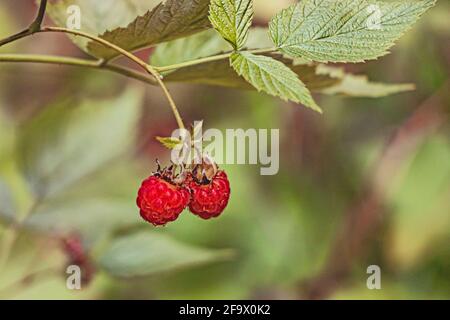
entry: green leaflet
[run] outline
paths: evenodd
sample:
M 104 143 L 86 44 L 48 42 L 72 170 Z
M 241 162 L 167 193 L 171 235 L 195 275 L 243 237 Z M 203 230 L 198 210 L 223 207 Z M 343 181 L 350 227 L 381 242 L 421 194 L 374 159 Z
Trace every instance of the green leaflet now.
M 344 69 L 328 66 L 321 64 L 302 63 L 294 59 L 271 54 L 271 57 L 282 62 L 296 73 L 309 90 L 330 95 L 342 95 L 358 97 L 381 97 L 415 89 L 413 84 L 388 84 L 372 82 L 364 75 L 356 75 L 345 73 Z M 223 40 L 218 33 L 213 30 L 207 30 L 185 38 L 175 40 L 158 46 L 151 60 L 153 65 L 164 66 L 215 55 L 220 54 L 229 49 L 228 43 Z M 230 65 L 228 59 L 224 59 L 181 68 L 167 73 L 164 78 L 166 82 L 186 82 L 229 87 L 239 89 L 255 89 L 249 83 L 235 72 Z M 251 49 L 267 48 L 271 45 L 266 28 L 251 28 L 247 42 L 247 47 Z
M 210 30 L 203 31 L 191 36 L 164 43 L 158 46 L 151 57 L 151 64 L 158 66 L 165 66 L 179 63 L 218 54 L 231 50 L 230 45 L 214 30 L 210 29 Z
M 415 90 L 415 84 L 399 83 L 393 84 L 385 83 L 371 82 L 366 75 L 354 75 L 345 73 L 343 68 L 332 67 L 325 65 L 319 65 L 317 68 L 317 74 L 322 75 L 328 75 L 333 78 L 342 80 L 336 84 L 328 87 L 322 88 L 321 93 L 332 95 L 342 95 L 354 97 L 367 97 L 374 98 L 383 97 L 394 94 L 404 92 Z
M 215 30 L 207 30 L 185 38 L 179 39 L 162 44 L 158 46 L 151 58 L 151 64 L 159 66 L 165 66 L 215 55 L 231 50 L 229 45 Z M 222 86 L 243 89 L 256 89 L 236 73 L 230 65 L 229 59 L 225 58 L 221 60 L 203 63 L 177 69 L 169 72 L 164 75 L 165 82 L 186 82 Z M 271 56 L 283 62 L 296 73 L 309 89 L 316 90 L 331 86 L 339 83 L 341 79 L 333 78 L 326 74 L 316 74 L 316 66 L 296 63 L 298 59 L 283 58 L 280 54 Z M 249 35 L 246 46 L 251 49 L 269 48 L 272 44 L 268 36 L 268 29 L 257 27 L 249 29 Z
M 366 60 L 375 59 L 388 53 L 388 49 L 413 25 L 424 12 L 435 4 L 437 0 L 407 0 L 388 2 L 365 0 L 304 0 L 284 10 L 274 17 L 270 23 L 270 32 L 272 39 L 280 51 L 292 56 L 306 58 L 314 61 L 325 62 L 362 62 Z
M 56 232 L 61 235 L 69 235 L 75 231 L 80 235 L 87 244 L 92 245 L 118 228 L 137 225 L 141 222 L 139 217 L 135 213 L 136 211 L 134 202 L 129 198 L 97 196 L 90 198 L 87 196 L 83 197 L 62 197 L 59 199 L 46 202 L 37 208 L 25 221 L 23 226 L 35 232 L 48 233 L 52 233 Z
M 248 35 L 248 31 L 251 25 L 253 17 L 253 0 L 211 0 L 211 3 L 209 13 L 209 18 L 213 26 L 222 36 L 226 40 L 232 45 L 235 50 L 240 50 L 245 44 Z
M 94 246 L 100 241 L 105 239 L 115 231 L 133 227 L 142 223 L 142 219 L 136 213 L 135 196 L 135 190 L 142 180 L 143 173 L 138 163 L 126 156 L 119 159 L 115 159 L 103 164 L 86 178 L 63 190 L 52 198 L 43 199 L 23 223 L 23 227 L 33 232 L 57 234 L 61 236 L 76 233 L 83 239 L 83 243 L 88 246 Z
M 113 276 L 122 277 L 126 277 L 147 276 L 155 273 L 171 271 L 216 261 L 220 261 L 230 258 L 232 253 L 230 250 L 214 250 L 196 247 L 179 242 L 165 235 L 153 232 L 144 231 L 129 235 L 123 236 L 113 241 L 109 247 L 100 258 L 100 266 Z
M 312 109 L 321 113 L 320 107 L 316 104 L 307 88 L 294 72 L 281 62 L 269 57 L 256 55 L 246 52 L 237 52 L 232 55 L 230 59 L 232 67 L 236 72 L 250 83 L 259 91 L 263 91 L 271 95 L 280 97 L 284 100 L 290 100 L 304 105 Z
M 138 0 L 116 1 L 80 0 L 61 0 L 57 1 L 50 1 L 47 6 L 47 13 L 51 18 L 55 24 L 61 27 L 71 27 L 70 23 L 72 23 L 79 8 L 81 31 L 96 35 L 102 34 L 108 30 L 112 30 L 127 25 L 131 22 L 138 16 L 143 15 L 157 5 L 161 1 L 157 0 Z M 87 47 L 89 40 L 81 37 L 70 36 L 71 40 L 83 50 L 89 53 Z M 35 1 L 40 3 L 40 0 Z
M 213 29 L 200 32 L 190 36 L 168 42 L 158 45 L 155 51 L 151 57 L 151 64 L 158 66 L 165 66 L 170 65 L 215 55 L 231 51 L 231 46 Z M 249 30 L 246 47 L 250 49 L 260 49 L 269 47 L 273 45 L 268 36 L 268 28 L 255 27 L 250 29 Z
M 157 140 L 165 147 L 169 149 L 173 149 L 181 143 L 183 142 L 179 139 L 171 137 L 161 137 L 157 136 L 156 139 Z
M 168 74 L 164 78 L 166 82 L 185 82 L 211 85 L 227 87 L 238 89 L 242 89 L 255 90 L 255 88 L 244 79 L 237 74 L 230 65 L 228 58 L 222 60 L 204 63 L 193 66 L 178 69 Z M 296 73 L 304 84 L 312 91 L 319 91 L 335 85 L 339 83 L 341 79 L 332 77 L 326 74 L 320 74 L 316 73 L 317 65 L 296 65 L 293 60 L 283 59 L 281 61 L 287 65 L 292 71 Z M 280 56 L 274 56 L 275 59 L 280 60 Z
M 210 28 L 210 23 L 208 19 L 208 9 L 210 0 L 166 0 L 144 15 L 138 17 L 127 26 L 114 29 L 101 34 L 101 38 L 113 43 L 128 51 L 133 51 L 164 42 L 187 36 L 206 29 Z M 118 54 L 114 51 L 94 42 L 88 43 L 88 51 L 98 57 L 107 59 L 115 57 Z

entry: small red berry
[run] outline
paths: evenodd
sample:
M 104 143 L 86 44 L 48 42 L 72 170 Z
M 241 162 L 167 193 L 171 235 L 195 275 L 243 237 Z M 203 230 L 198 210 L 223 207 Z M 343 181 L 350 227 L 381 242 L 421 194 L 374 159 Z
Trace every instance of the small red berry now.
M 182 186 L 179 186 L 173 183 L 169 179 L 165 179 L 158 173 L 157 173 L 144 180 L 138 192 L 137 205 L 140 209 L 140 214 L 142 218 L 156 226 L 163 225 L 169 222 L 176 220 L 182 211 L 185 209 L 189 202 L 190 196 L 188 189 Z
M 191 200 L 189 206 L 190 211 L 204 219 L 208 219 L 219 216 L 227 206 L 230 195 L 230 186 L 228 178 L 224 171 L 219 171 L 209 180 L 203 179 L 202 183 L 197 182 L 195 178 L 190 181 L 189 186 L 191 193 Z

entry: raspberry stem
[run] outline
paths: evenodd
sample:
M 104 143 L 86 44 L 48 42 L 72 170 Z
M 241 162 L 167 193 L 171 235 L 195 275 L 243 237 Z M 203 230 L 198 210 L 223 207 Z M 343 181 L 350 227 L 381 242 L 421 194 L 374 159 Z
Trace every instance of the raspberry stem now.
M 158 67 L 153 68 L 159 72 L 164 72 L 179 69 L 185 67 L 192 66 L 204 63 L 209 62 L 217 61 L 227 59 L 231 56 L 233 52 L 230 52 L 222 54 L 207 57 L 194 60 L 187 61 L 182 63 L 164 66 Z M 277 50 L 277 48 L 264 48 L 262 49 L 258 49 L 246 50 L 246 52 L 257 54 L 264 54 L 271 53 Z
M 172 97 L 166 86 L 162 80 L 162 75 L 152 66 L 148 64 L 133 54 L 122 48 L 108 41 L 101 38 L 82 31 L 59 27 L 40 27 L 45 14 L 45 10 L 47 1 L 42 1 L 41 4 L 38 15 L 33 23 L 25 30 L 16 34 L 1 40 L 0 41 L 0 47 L 4 45 L 32 35 L 36 33 L 50 32 L 63 33 L 69 34 L 86 38 L 112 49 L 134 62 L 153 77 L 162 89 L 168 101 L 179 128 L 184 129 L 185 127 L 182 118 Z M 102 68 L 108 65 L 108 61 L 100 59 L 94 63 L 96 63 L 95 67 Z M 85 63 L 77 63 L 77 65 L 82 65 Z M 108 67 L 112 70 L 115 68 Z
M 49 55 L 27 54 L 0 54 L 0 62 L 23 63 L 34 63 L 51 64 L 73 66 L 84 67 L 93 69 L 110 71 L 124 76 L 138 80 L 151 85 L 158 85 L 158 84 L 154 77 L 134 70 L 129 68 L 114 64 L 100 64 L 100 60 L 93 60 Z
M 11 42 L 13 42 L 20 39 L 31 35 L 37 32 L 41 29 L 41 25 L 45 15 L 47 4 L 47 0 L 41 0 L 36 18 L 34 20 L 27 29 L 0 40 L 0 47 Z

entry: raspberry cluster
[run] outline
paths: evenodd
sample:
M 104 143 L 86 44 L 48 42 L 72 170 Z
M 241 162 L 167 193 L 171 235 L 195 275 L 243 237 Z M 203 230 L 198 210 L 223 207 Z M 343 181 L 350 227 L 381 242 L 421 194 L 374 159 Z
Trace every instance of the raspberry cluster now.
M 225 172 L 217 170 L 216 165 L 202 164 L 189 171 L 187 171 L 175 176 L 173 166 L 163 170 L 160 169 L 142 182 L 137 198 L 137 205 L 140 209 L 140 214 L 142 218 L 156 226 L 160 226 L 172 221 L 176 220 L 183 210 L 187 207 L 194 214 L 204 219 L 208 219 L 219 216 L 227 206 L 230 195 L 230 186 L 228 178 Z

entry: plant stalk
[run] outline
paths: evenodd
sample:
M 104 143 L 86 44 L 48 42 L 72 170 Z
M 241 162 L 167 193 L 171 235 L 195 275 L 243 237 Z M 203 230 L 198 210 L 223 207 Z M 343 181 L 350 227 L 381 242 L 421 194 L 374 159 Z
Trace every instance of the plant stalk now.
M 40 30 L 43 20 L 45 16 L 46 8 L 47 4 L 47 0 L 41 0 L 38 12 L 36 17 L 32 24 L 30 25 L 29 29 L 31 33 L 34 33 Z
M 8 37 L 1 40 L 0 41 L 0 47 L 4 45 L 18 40 L 33 34 L 37 32 L 41 29 L 41 25 L 43 20 L 45 16 L 46 8 L 47 4 L 47 0 L 41 0 L 37 15 L 33 22 L 31 24 L 28 28 L 20 32 Z
M 179 112 L 174 101 L 169 92 L 167 88 L 162 80 L 162 77 L 157 70 L 133 54 L 112 43 L 101 38 L 81 31 L 58 27 L 43 27 L 39 32 L 57 32 L 71 34 L 76 36 L 80 36 L 91 40 L 101 44 L 114 50 L 134 62 L 154 77 L 156 81 L 161 87 L 170 105 L 175 118 L 180 129 L 184 129 L 185 127 Z
M 46 55 L 24 54 L 0 54 L 0 62 L 21 63 L 33 63 L 52 64 L 59 65 L 76 66 L 109 71 L 131 78 L 138 80 L 151 85 L 157 85 L 157 83 L 153 76 L 148 76 L 144 73 L 138 72 L 132 69 L 117 65 L 109 64 L 102 64 L 100 60 L 89 60 L 76 58 Z
M 182 68 L 196 65 L 204 63 L 227 59 L 235 52 L 228 52 L 226 53 L 197 59 L 176 64 L 165 66 L 158 67 L 154 67 L 155 70 L 159 72 L 164 72 L 178 69 Z M 269 53 L 276 51 L 276 48 L 263 48 L 265 49 L 260 49 L 246 50 L 245 52 L 256 54 L 260 54 Z

